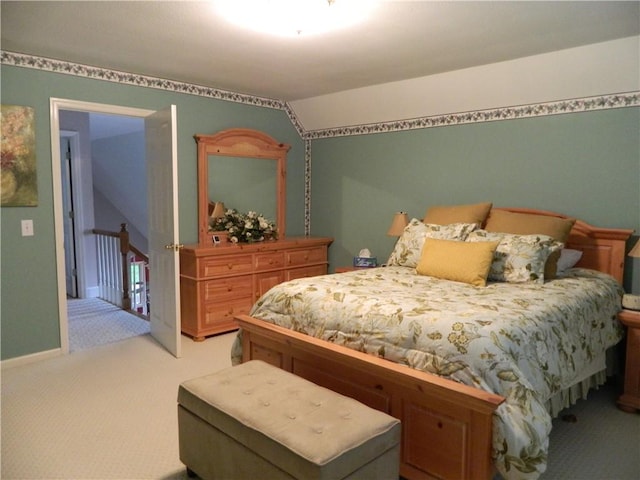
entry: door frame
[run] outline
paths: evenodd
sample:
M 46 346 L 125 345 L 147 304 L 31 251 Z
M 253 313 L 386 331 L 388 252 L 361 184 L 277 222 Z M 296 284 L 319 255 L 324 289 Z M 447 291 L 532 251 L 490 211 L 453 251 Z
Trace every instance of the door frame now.
M 60 129 L 59 112 L 62 110 L 121 115 L 144 118 L 155 111 L 145 109 L 57 98 L 51 97 L 50 102 L 50 117 L 53 193 L 54 225 L 56 252 L 59 316 L 61 354 L 66 355 L 69 351 L 68 313 L 67 308 L 65 268 L 64 239 L 62 194 L 62 180 L 60 150 Z

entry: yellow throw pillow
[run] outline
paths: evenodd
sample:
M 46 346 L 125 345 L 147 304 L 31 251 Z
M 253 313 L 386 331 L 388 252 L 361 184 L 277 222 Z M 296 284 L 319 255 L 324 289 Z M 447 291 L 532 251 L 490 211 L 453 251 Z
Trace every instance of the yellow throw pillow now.
M 435 206 L 428 209 L 423 220 L 424 223 L 444 225 L 455 223 L 475 223 L 480 227 L 485 220 L 492 206 L 491 202 L 464 205 L 442 206 Z
M 468 242 L 433 239 L 426 239 L 422 251 L 421 257 L 416 269 L 418 274 L 432 276 L 437 278 L 467 283 L 476 286 L 485 286 L 492 262 L 494 253 L 499 242 Z

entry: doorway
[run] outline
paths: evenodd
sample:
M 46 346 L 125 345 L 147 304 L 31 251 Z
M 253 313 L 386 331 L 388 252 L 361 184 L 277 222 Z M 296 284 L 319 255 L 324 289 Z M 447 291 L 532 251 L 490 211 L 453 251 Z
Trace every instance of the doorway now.
M 98 258 L 94 237 L 88 233 L 93 229 L 115 232 L 119 232 L 122 224 L 126 224 L 130 242 L 138 251 L 148 252 L 148 213 L 145 153 L 145 126 L 143 118 L 83 111 L 59 110 L 60 134 L 60 148 L 64 237 L 67 295 L 72 298 L 92 298 L 100 296 L 117 302 L 117 292 L 114 297 L 101 295 L 98 286 Z
M 107 295 L 105 286 L 96 275 L 106 259 L 95 253 L 96 236 L 89 233 L 93 228 L 104 231 L 119 232 L 122 224 L 126 224 L 131 246 L 142 252 L 147 252 L 147 214 L 144 118 L 90 112 L 61 110 L 59 114 L 60 122 L 60 145 L 65 265 L 69 344 L 69 352 L 73 353 L 151 332 L 149 323 L 144 317 L 122 309 L 122 291 Z M 148 311 L 145 304 L 144 315 Z M 103 243 L 106 237 L 100 237 Z M 127 254 L 128 259 L 134 254 Z M 119 263 L 119 255 L 115 260 Z
M 150 158 L 153 164 L 169 163 L 169 170 L 177 174 L 176 134 L 175 125 L 175 107 L 159 112 L 133 108 L 60 99 L 51 99 L 51 126 L 54 211 L 56 245 L 64 245 L 65 235 L 63 199 L 65 195 L 63 184 L 63 165 L 65 148 L 61 141 L 63 131 L 60 128 L 60 114 L 65 111 L 119 115 L 141 119 L 158 118 L 158 112 L 164 120 L 163 129 L 145 127 L 147 145 L 165 145 L 164 150 L 154 149 L 150 157 L 146 158 L 147 164 Z M 66 248 L 56 248 L 61 349 L 64 354 L 69 353 L 68 313 L 66 300 L 67 294 Z M 91 254 L 92 242 L 86 240 L 86 235 L 78 242 L 81 232 L 93 228 L 92 221 L 80 222 L 78 216 L 87 217 L 87 212 L 77 212 L 80 206 L 88 210 L 86 203 L 92 202 L 93 195 L 82 195 L 82 202 L 75 202 L 73 206 L 75 214 L 75 256 L 78 265 L 96 257 Z M 157 317 L 154 322 L 161 324 L 163 334 L 161 339 L 155 334 L 152 319 L 151 334 L 175 356 L 180 356 L 180 331 L 179 312 L 170 312 L 166 314 L 172 318 Z M 164 217 L 168 215 L 163 211 L 168 209 L 170 216 L 169 234 L 173 236 L 169 243 L 178 244 L 177 223 L 177 188 L 169 188 L 168 202 L 158 206 L 150 202 L 149 214 Z M 174 298 L 176 309 L 179 304 L 179 291 L 177 287 L 177 252 L 167 249 L 164 254 L 173 258 L 164 260 L 163 264 L 175 264 L 175 282 L 159 282 L 159 287 L 163 288 L 157 298 L 168 297 Z M 77 279 L 78 288 L 76 294 L 86 296 L 91 284 L 87 279 L 89 272 L 84 266 L 76 269 L 78 274 Z M 85 162 L 80 161 L 71 167 L 72 175 L 75 169 L 81 167 Z M 77 194 L 82 188 L 77 181 L 73 183 Z M 173 336 L 166 334 L 167 325 L 172 326 Z M 170 178 L 173 187 L 177 186 L 176 178 Z M 145 175 L 153 174 L 150 169 Z M 162 160 L 156 162 L 156 156 Z M 87 178 L 81 174 L 78 178 Z M 161 133 L 160 141 L 157 131 Z M 151 132 L 156 132 L 154 137 Z

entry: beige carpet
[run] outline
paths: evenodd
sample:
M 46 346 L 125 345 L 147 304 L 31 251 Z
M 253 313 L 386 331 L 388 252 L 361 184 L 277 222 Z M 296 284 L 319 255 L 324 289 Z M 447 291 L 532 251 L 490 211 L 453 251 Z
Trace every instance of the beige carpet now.
M 542 480 L 640 480 L 640 414 L 625 413 L 617 408 L 615 403 L 620 393 L 617 385 L 611 381 L 596 391 L 590 391 L 587 401 L 580 401 L 553 420 L 553 427 L 550 438 L 550 447 L 547 472 L 543 475 Z M 570 416 L 572 421 L 563 421 L 563 416 Z
M 137 336 L 124 341 L 25 366 L 2 370 L 2 479 L 181 479 L 187 476 L 178 456 L 176 399 L 178 384 L 187 379 L 207 374 L 230 365 L 229 354 L 234 334 L 228 334 L 197 343 L 183 336 L 183 358 L 175 359 L 148 335 Z
M 1 479 L 187 479 L 178 455 L 176 399 L 179 382 L 230 366 L 229 353 L 235 334 L 227 334 L 196 343 L 183 336 L 183 359 L 174 359 L 148 335 L 141 336 L 30 365 L 2 370 L 2 414 Z M 621 412 L 615 406 L 616 386 L 610 385 L 590 395 L 589 401 L 581 401 L 570 410 L 577 418 L 576 424 L 555 420 L 550 444 L 549 469 L 541 480 L 569 479 L 630 480 L 640 478 L 640 415 Z

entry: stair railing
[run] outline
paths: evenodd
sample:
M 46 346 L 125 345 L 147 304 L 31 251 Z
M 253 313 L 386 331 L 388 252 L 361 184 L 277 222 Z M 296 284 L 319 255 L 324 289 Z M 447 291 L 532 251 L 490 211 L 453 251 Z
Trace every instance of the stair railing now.
M 145 316 L 149 314 L 148 280 L 148 257 L 137 248 L 130 243 L 126 223 L 122 223 L 120 231 L 116 232 L 98 229 L 91 230 L 96 236 L 96 242 L 98 262 L 98 279 L 99 297 L 123 309 Z M 132 276 L 134 281 L 130 282 Z

